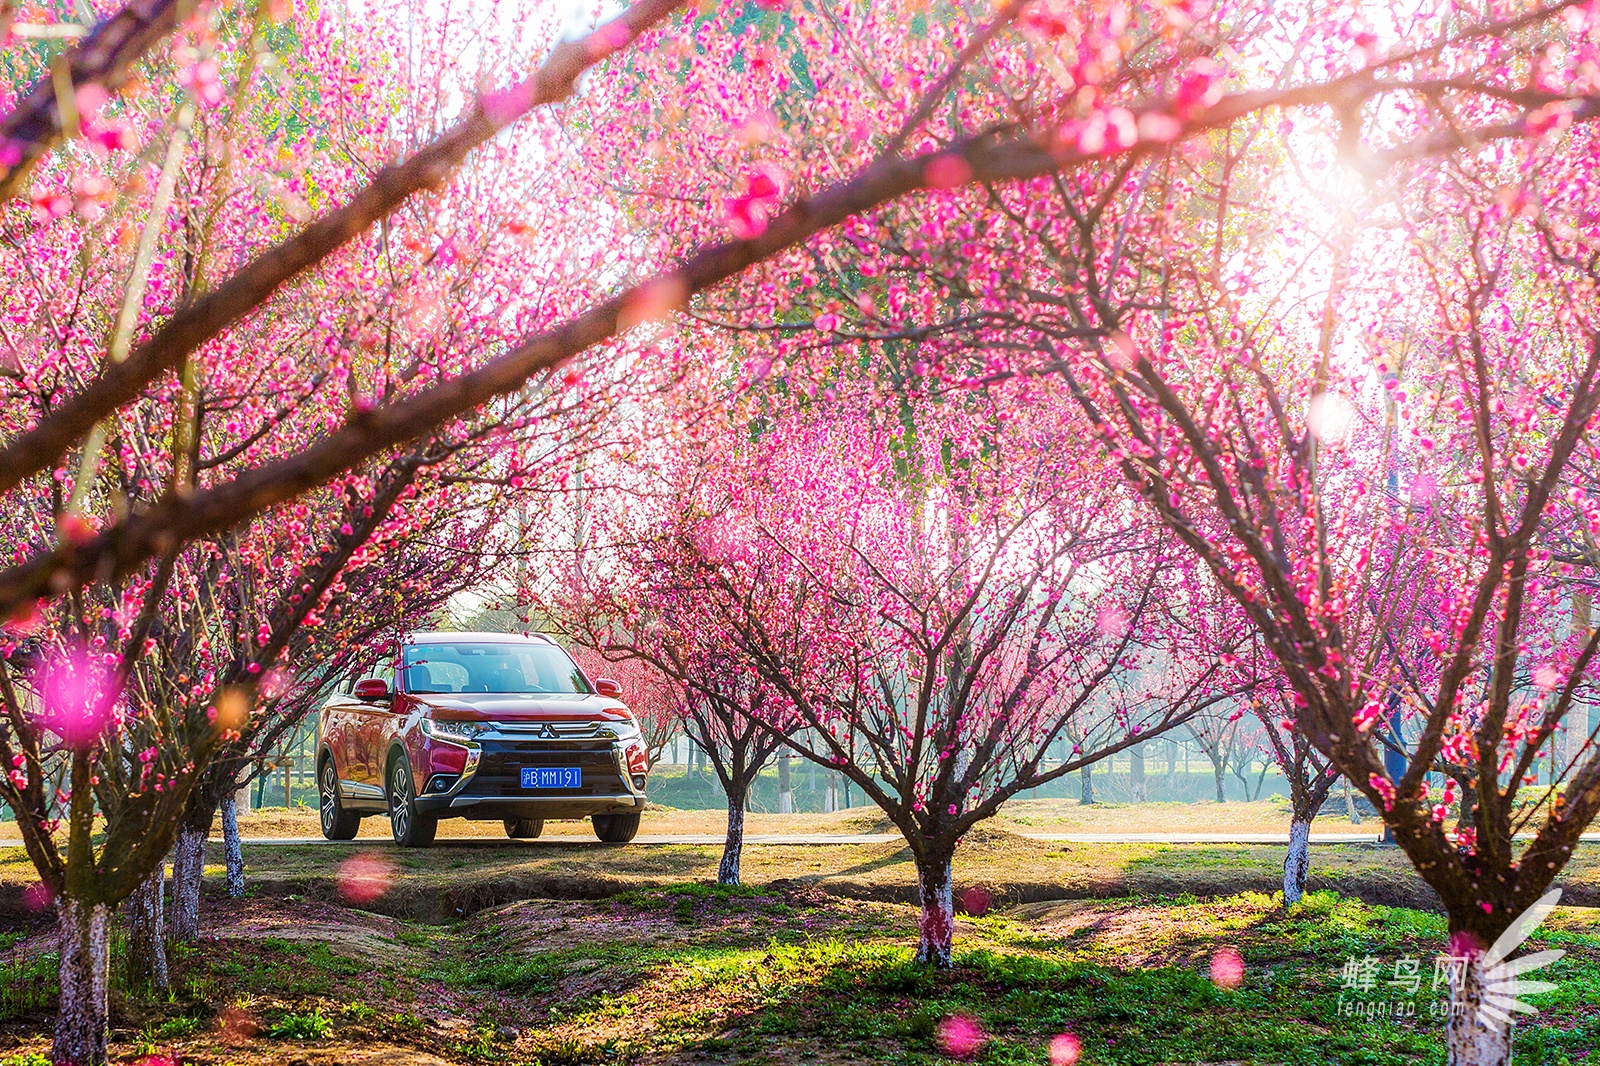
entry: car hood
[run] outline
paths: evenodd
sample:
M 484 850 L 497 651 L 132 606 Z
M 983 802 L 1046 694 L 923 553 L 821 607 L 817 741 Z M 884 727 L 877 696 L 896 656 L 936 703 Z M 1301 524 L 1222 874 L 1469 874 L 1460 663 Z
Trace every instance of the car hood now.
M 593 694 L 566 694 L 445 693 L 441 694 L 413 694 L 407 696 L 433 717 L 453 720 L 548 721 L 579 720 L 628 721 L 631 717 L 625 705 L 616 700 Z

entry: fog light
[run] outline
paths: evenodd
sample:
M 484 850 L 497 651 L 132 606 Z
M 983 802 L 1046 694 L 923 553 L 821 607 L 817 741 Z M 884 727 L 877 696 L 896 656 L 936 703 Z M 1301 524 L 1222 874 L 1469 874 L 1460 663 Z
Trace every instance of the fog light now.
M 642 791 L 645 787 L 646 783 L 646 779 L 645 775 L 636 775 L 631 778 L 636 789 Z
M 426 791 L 430 793 L 440 793 L 448 790 L 457 778 L 451 775 L 436 775 L 430 781 Z

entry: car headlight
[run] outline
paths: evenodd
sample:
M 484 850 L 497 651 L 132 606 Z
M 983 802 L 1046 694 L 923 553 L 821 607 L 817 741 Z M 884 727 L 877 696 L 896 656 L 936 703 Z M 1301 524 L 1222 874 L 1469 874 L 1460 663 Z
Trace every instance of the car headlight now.
M 596 734 L 598 738 L 625 742 L 637 739 L 641 736 L 640 730 L 635 723 L 608 723 L 597 730 Z
M 445 739 L 470 740 L 493 728 L 492 723 L 440 720 L 424 718 L 420 722 L 423 730 L 428 735 Z

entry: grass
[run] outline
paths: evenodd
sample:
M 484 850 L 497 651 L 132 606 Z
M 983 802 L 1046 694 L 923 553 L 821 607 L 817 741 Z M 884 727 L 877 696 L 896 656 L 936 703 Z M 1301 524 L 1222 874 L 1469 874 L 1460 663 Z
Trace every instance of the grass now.
M 267 1035 L 273 1039 L 286 1040 L 321 1040 L 330 1036 L 333 1030 L 332 1022 L 322 1014 L 320 1007 L 309 1012 L 301 1013 L 290 1012 L 285 1014 L 267 1030 Z
M 54 950 L 31 952 L 15 952 L 0 963 L 0 1024 L 34 1014 L 53 1005 L 57 994 L 57 971 L 59 956 Z
M 173 953 L 174 990 L 162 996 L 119 986 L 112 992 L 115 1052 L 264 1066 L 304 1053 L 332 1063 L 364 1054 L 515 1066 L 849 1062 L 918 1066 L 947 1063 L 938 1034 L 952 1015 L 970 1017 L 988 1038 L 974 1061 L 995 1066 L 1044 1066 L 1050 1039 L 1069 1030 L 1083 1040 L 1084 1064 L 1215 1062 L 1309 1064 L 1443 1063 L 1441 1031 L 1429 978 L 1446 939 L 1443 918 L 1424 909 L 1378 903 L 1324 887 L 1286 911 L 1271 891 L 1282 856 L 1272 848 L 1155 846 L 1069 847 L 981 834 L 957 864 L 961 883 L 996 887 L 994 909 L 961 918 L 954 968 L 938 972 L 913 964 L 917 912 L 893 900 L 910 873 L 899 849 L 879 846 L 809 849 L 751 848 L 744 887 L 708 884 L 716 859 L 688 851 L 515 848 L 440 849 L 468 863 L 466 874 L 428 865 L 439 853 L 378 852 L 397 864 L 396 893 L 441 893 L 455 881 L 523 884 L 567 866 L 557 889 L 598 881 L 614 893 L 587 901 L 572 894 L 498 902 L 459 920 L 429 924 L 337 904 L 326 850 L 317 869 L 304 848 L 252 849 L 257 895 L 243 901 L 207 898 L 203 944 Z M 1517 1066 L 1568 1066 L 1590 1062 L 1600 1042 L 1600 919 L 1593 910 L 1560 908 L 1533 940 L 1570 953 L 1539 976 L 1557 983 L 1517 1035 Z M 9 930 L 0 968 L 0 1054 L 34 1066 L 45 1046 L 55 982 L 46 926 Z M 1312 869 L 1344 884 L 1400 883 L 1392 851 L 1319 847 Z M 1238 989 L 1211 980 L 1211 959 L 1223 948 L 1241 953 L 1246 973 Z M 1342 987 L 1347 961 L 1375 958 L 1380 978 L 1367 990 Z M 1423 975 L 1415 992 L 1388 986 L 1395 964 L 1411 959 Z M 1030 899 L 1018 886 L 1041 885 L 1060 876 L 1055 899 Z M 1594 856 L 1582 855 L 1578 874 L 1593 870 Z

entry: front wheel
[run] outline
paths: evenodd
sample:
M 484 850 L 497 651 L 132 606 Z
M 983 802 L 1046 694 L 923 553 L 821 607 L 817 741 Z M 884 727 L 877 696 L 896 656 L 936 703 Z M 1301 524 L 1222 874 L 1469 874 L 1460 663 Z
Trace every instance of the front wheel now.
M 543 818 L 505 818 L 503 822 L 507 836 L 511 839 L 534 839 L 539 837 L 542 832 Z
M 427 847 L 433 842 L 437 829 L 437 819 L 420 814 L 416 809 L 416 797 L 407 758 L 400 756 L 394 760 L 389 773 L 388 795 L 392 834 L 395 842 L 402 847 Z
M 597 814 L 592 817 L 593 828 L 599 841 L 615 843 L 626 843 L 632 840 L 637 834 L 642 816 L 638 813 L 622 813 L 620 814 Z
M 323 761 L 318 776 L 321 827 L 326 840 L 350 840 L 356 836 L 361 822 L 361 814 L 344 810 L 339 792 L 337 772 L 331 756 Z

